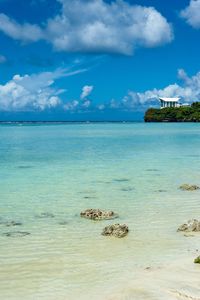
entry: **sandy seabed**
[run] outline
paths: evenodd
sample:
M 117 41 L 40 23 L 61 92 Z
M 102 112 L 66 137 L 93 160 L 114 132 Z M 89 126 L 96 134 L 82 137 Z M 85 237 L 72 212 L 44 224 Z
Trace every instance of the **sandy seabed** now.
M 191 254 L 183 260 L 173 262 L 169 265 L 162 266 L 158 267 L 148 267 L 145 269 L 140 271 L 136 274 L 136 278 L 126 284 L 123 288 L 118 286 L 115 291 L 112 292 L 112 294 L 105 297 L 106 300 L 182 300 L 200 300 L 200 265 L 193 263 L 194 257 L 196 253 Z
M 107 124 L 32 126 L 3 126 L 0 131 L 0 187 L 1 195 L 0 208 L 2 220 L 21 222 L 23 226 L 16 228 L 0 225 L 0 300 L 130 300 L 185 299 L 200 300 L 200 266 L 192 263 L 199 254 L 200 236 L 198 232 L 191 238 L 175 231 L 181 224 L 192 218 L 199 219 L 199 191 L 189 192 L 181 191 L 178 187 L 184 183 L 200 185 L 200 133 L 198 124 L 148 124 L 137 123 L 133 124 Z M 127 238 L 122 239 L 106 238 L 101 235 L 102 229 L 111 222 L 95 223 L 79 218 L 79 212 L 87 208 L 98 208 L 112 210 L 119 214 L 118 223 L 127 224 L 130 230 Z M 27 236 L 21 237 L 5 235 L 14 231 L 29 232 Z M 35 217 L 41 214 L 56 217 L 41 218 Z

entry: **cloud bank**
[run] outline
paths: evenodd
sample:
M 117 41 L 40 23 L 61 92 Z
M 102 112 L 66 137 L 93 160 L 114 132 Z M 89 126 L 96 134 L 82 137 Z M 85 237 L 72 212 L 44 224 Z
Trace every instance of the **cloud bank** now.
M 181 11 L 181 17 L 185 19 L 188 24 L 197 29 L 199 29 L 200 27 L 200 0 L 191 0 L 189 6 L 185 8 L 185 9 Z
M 191 103 L 191 102 L 200 101 L 200 72 L 190 78 L 182 68 L 178 72 L 178 79 L 181 81 L 179 85 L 178 83 L 171 84 L 162 89 L 156 89 L 148 90 L 142 93 L 133 91 L 129 91 L 125 97 L 119 101 L 113 100 L 109 101 L 111 102 L 106 106 L 114 109 L 129 110 L 136 110 L 143 111 L 150 106 L 154 106 L 158 105 L 158 97 L 180 97 L 182 102 Z
M 126 55 L 132 55 L 137 47 L 156 47 L 171 42 L 173 38 L 173 32 L 172 27 L 168 22 L 165 17 L 160 14 L 154 7 L 146 7 L 138 5 L 132 5 L 127 2 L 122 0 L 118 0 L 108 3 L 102 0 L 57 0 L 61 5 L 61 12 L 53 18 L 46 20 L 43 26 L 28 23 L 20 24 L 10 18 L 4 14 L 0 14 L 0 31 L 12 38 L 18 40 L 25 42 L 33 42 L 41 40 L 45 40 L 53 45 L 54 49 L 58 51 L 92 53 L 116 53 Z
M 85 70 L 79 70 L 71 72 L 65 69 L 58 69 L 53 72 L 44 72 L 36 74 L 21 76 L 17 74 L 9 81 L 3 85 L 0 85 L 0 111 L 42 111 L 62 106 L 62 101 L 60 95 L 65 92 L 65 90 L 54 87 L 55 81 L 60 78 L 74 75 L 84 71 Z
M 75 113 L 94 112 L 108 110 L 133 111 L 144 111 L 150 106 L 156 106 L 159 104 L 158 99 L 160 97 L 180 97 L 182 102 L 191 102 L 200 101 L 200 72 L 191 77 L 189 77 L 183 69 L 178 70 L 178 75 L 179 83 L 170 84 L 162 89 L 157 89 L 147 90 L 143 92 L 138 92 L 130 90 L 123 98 L 118 100 L 112 99 L 109 101 L 96 104 L 96 101 L 87 98 L 92 95 L 91 94 L 94 88 L 92 85 L 87 85 L 83 86 L 79 99 L 75 99 L 67 102 L 63 94 L 65 90 L 56 88 L 54 84 L 59 78 L 74 75 L 86 70 L 79 70 L 71 72 L 65 69 L 58 69 L 53 72 L 46 72 L 24 76 L 16 75 L 9 81 L 3 85 L 0 85 L 0 111 L 41 111 L 58 108 L 63 111 Z
M 81 99 L 68 102 L 65 106 L 65 110 L 78 113 L 83 112 L 92 112 L 110 110 L 122 111 L 143 112 L 150 107 L 157 107 L 159 104 L 158 97 L 180 97 L 182 102 L 189 103 L 197 101 L 200 101 L 200 72 L 190 78 L 182 68 L 178 72 L 178 77 L 179 83 L 170 84 L 162 89 L 157 89 L 147 90 L 143 92 L 138 92 L 130 90 L 123 98 L 118 100 L 112 99 L 106 103 L 105 102 L 98 104 L 86 99 L 82 103 Z
M 90 110 L 96 110 L 96 106 L 94 105 L 93 105 L 92 101 L 88 99 L 88 97 L 92 92 L 94 88 L 94 86 L 85 85 L 84 87 L 83 85 L 81 96 L 80 94 L 80 99 L 67 102 L 64 106 L 64 110 L 74 112 L 82 112 Z

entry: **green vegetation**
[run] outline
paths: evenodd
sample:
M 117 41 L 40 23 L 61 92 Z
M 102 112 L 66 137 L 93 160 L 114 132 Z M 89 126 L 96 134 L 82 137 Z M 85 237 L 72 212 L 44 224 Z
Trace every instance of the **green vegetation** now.
M 151 108 L 146 111 L 145 116 L 144 118 L 145 122 L 200 122 L 200 102 L 194 102 L 191 106 L 175 108 L 169 108 L 157 109 Z
M 200 264 L 200 256 L 198 256 L 194 261 L 194 263 L 199 264 Z

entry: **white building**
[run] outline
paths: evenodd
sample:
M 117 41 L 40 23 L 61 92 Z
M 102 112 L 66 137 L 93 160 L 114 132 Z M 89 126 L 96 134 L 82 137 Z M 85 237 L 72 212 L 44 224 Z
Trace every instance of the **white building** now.
M 181 105 L 179 102 L 180 98 L 160 98 L 162 97 L 159 98 L 161 105 L 161 110 L 162 108 L 171 107 L 180 107 Z

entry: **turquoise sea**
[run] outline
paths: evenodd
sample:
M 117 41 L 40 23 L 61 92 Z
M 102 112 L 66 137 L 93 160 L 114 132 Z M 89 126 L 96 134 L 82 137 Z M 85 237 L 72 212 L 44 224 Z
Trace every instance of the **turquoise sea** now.
M 196 123 L 151 124 L 139 123 L 110 123 L 96 124 L 0 125 L 0 298 L 4 300 L 50 300 L 105 299 L 115 291 L 120 285 L 126 288 L 126 283 L 137 275 L 138 270 L 142 270 L 147 267 L 163 265 L 184 256 L 198 247 L 200 238 L 190 239 L 176 232 L 178 226 L 189 219 L 199 217 L 200 207 L 200 191 L 186 192 L 177 189 L 182 183 L 200 184 L 200 125 Z M 102 229 L 113 221 L 103 221 L 95 222 L 80 218 L 79 213 L 86 208 L 112 209 L 121 216 L 115 222 L 128 224 L 130 231 L 126 238 L 120 239 L 101 236 Z M 12 226 L 11 221 L 19 222 L 21 225 Z M 20 232 L 31 234 L 20 236 Z

